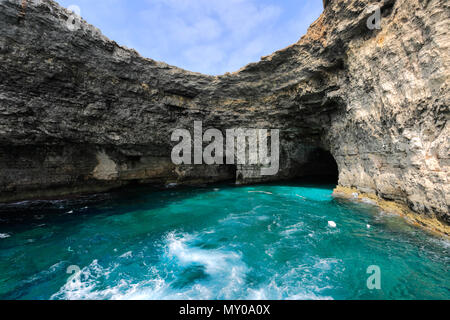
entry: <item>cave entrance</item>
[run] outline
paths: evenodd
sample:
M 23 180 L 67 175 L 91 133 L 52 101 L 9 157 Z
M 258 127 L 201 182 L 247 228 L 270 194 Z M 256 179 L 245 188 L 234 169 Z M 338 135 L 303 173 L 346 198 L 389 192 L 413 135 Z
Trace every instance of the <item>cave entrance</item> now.
M 314 148 L 308 154 L 306 163 L 301 166 L 300 175 L 301 178 L 317 182 L 334 184 L 338 185 L 339 175 L 339 170 L 336 161 L 330 151 L 326 150 L 322 148 Z

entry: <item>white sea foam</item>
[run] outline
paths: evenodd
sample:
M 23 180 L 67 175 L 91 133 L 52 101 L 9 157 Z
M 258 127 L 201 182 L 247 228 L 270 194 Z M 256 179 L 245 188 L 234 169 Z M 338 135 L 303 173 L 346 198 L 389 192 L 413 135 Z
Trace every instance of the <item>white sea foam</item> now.
M 264 191 L 248 191 L 248 193 L 257 193 L 269 195 L 273 195 L 273 193 Z
M 130 252 L 127 252 L 121 255 L 119 258 L 131 258 L 133 255 L 132 251 L 128 251 Z
M 230 223 L 234 224 L 251 225 L 255 223 L 255 216 L 259 217 L 258 209 L 259 211 L 263 206 L 259 205 L 246 212 L 240 213 L 237 214 L 233 213 L 227 216 L 226 218 L 219 220 L 219 224 Z
M 164 241 L 164 251 L 158 264 L 152 267 L 147 276 L 142 280 L 125 279 L 113 281 L 112 279 L 118 278 L 111 275 L 118 273 L 119 263 L 108 267 L 101 266 L 96 259 L 88 266 L 84 268 L 77 274 L 71 277 L 61 289 L 50 298 L 52 299 L 65 299 L 72 300 L 89 299 L 93 300 L 106 299 L 126 300 L 133 299 L 164 300 L 187 299 L 212 299 L 216 298 L 231 299 L 237 297 L 245 291 L 245 274 L 248 268 L 241 260 L 241 254 L 225 249 L 201 249 L 190 243 L 196 239 L 193 235 L 169 233 Z M 173 284 L 179 279 L 180 273 L 191 265 L 198 265 L 204 267 L 204 272 L 208 274 L 207 283 L 193 283 L 182 288 L 173 289 Z M 120 257 L 133 257 L 132 252 L 128 252 Z M 113 282 L 105 288 L 105 283 Z
M 190 246 L 186 243 L 193 237 L 186 235 L 178 236 L 174 233 L 170 233 L 167 238 L 168 255 L 177 258 L 180 264 L 184 265 L 195 264 L 199 264 L 205 266 L 205 271 L 209 274 L 225 273 L 229 275 L 235 271 L 239 267 L 240 255 L 234 252 L 222 250 L 206 250 Z
M 292 225 L 286 227 L 286 230 L 282 231 L 281 234 L 281 235 L 288 236 L 294 233 L 301 231 L 304 226 L 304 223 L 300 222 L 299 223 Z
M 450 240 L 443 238 L 431 238 L 430 241 L 442 247 L 447 250 L 449 250 L 450 248 Z
M 59 299 L 78 300 L 82 299 L 97 300 L 103 299 L 120 300 L 169 300 L 192 299 L 240 299 L 261 300 L 270 299 L 281 300 L 327 300 L 333 298 L 320 292 L 327 288 L 320 288 L 307 283 L 300 286 L 290 282 L 291 273 L 283 275 L 275 274 L 269 279 L 269 283 L 263 284 L 258 288 L 248 288 L 244 280 L 243 268 L 230 268 L 229 264 L 218 273 L 219 268 L 214 268 L 213 273 L 207 283 L 198 283 L 181 288 L 172 288 L 173 281 L 157 275 L 157 269 L 150 279 L 134 283 L 130 280 L 120 280 L 110 286 L 101 285 L 101 279 L 107 278 L 110 273 L 115 272 L 114 268 L 105 268 L 99 265 L 98 261 L 94 261 L 88 267 L 84 268 L 61 288 L 51 299 Z M 323 261 L 318 264 L 323 266 L 332 261 Z M 202 257 L 201 261 L 206 262 Z
M 339 263 L 338 259 L 315 259 L 313 264 L 303 265 L 283 273 L 272 272 L 267 282 L 255 288 L 249 288 L 245 280 L 249 270 L 242 260 L 241 253 L 225 247 L 210 249 L 205 249 L 199 245 L 204 234 L 184 234 L 172 232 L 165 237 L 162 242 L 160 261 L 150 267 L 147 275 L 137 278 L 117 277 L 121 271 L 119 260 L 104 267 L 96 260 L 71 277 L 51 299 L 68 299 L 72 300 L 85 299 L 96 300 L 100 299 L 127 300 L 143 299 L 152 300 L 201 299 L 257 299 L 332 299 L 321 292 L 327 288 L 320 286 L 320 279 L 333 272 Z M 197 281 L 180 286 L 176 286 L 177 281 L 182 279 L 183 270 L 187 270 L 192 266 L 201 266 L 207 277 Z M 118 258 L 135 258 L 140 255 L 134 255 L 131 251 L 124 254 Z M 265 252 L 270 255 L 274 251 L 269 249 Z M 301 227 L 301 223 L 291 226 Z M 319 270 L 317 274 L 310 273 Z
M 319 270 L 327 271 L 330 270 L 335 267 L 335 265 L 340 263 L 340 260 L 336 259 L 328 258 L 330 259 L 318 259 L 313 267 Z
M 335 300 L 330 296 L 319 296 L 313 293 L 299 293 L 301 294 L 297 294 L 287 297 L 286 300 Z
M 107 278 L 113 272 L 117 265 L 110 268 L 105 268 L 98 263 L 98 260 L 94 260 L 91 264 L 72 276 L 68 275 L 68 279 L 65 285 L 61 287 L 59 291 L 52 295 L 50 299 L 67 300 L 90 300 L 113 299 L 115 295 L 119 294 L 121 289 L 128 286 L 126 281 L 122 280 L 113 287 L 109 287 L 102 290 L 95 290 L 98 284 L 100 284 L 102 279 Z
M 319 294 L 315 291 L 320 291 L 322 290 L 316 287 L 308 288 L 298 286 L 294 291 L 288 283 L 277 283 L 278 275 L 275 275 L 270 281 L 269 283 L 257 289 L 247 289 L 247 294 L 244 299 L 253 300 L 333 300 L 333 298 L 329 296 L 323 296 Z
M 165 241 L 165 249 L 163 259 L 160 264 L 167 266 L 171 269 L 169 273 L 175 274 L 175 282 L 178 267 L 183 269 L 193 265 L 198 265 L 203 267 L 205 273 L 209 275 L 205 283 L 194 283 L 181 289 L 172 289 L 173 280 L 165 279 L 160 281 L 158 286 L 139 286 L 134 293 L 129 293 L 121 298 L 130 299 L 163 299 L 167 300 L 182 299 L 213 299 L 217 298 L 226 299 L 231 299 L 237 297 L 240 293 L 245 292 L 245 274 L 247 271 L 247 267 L 241 260 L 241 254 L 223 248 L 215 249 L 204 249 L 197 247 L 193 244 L 197 239 L 195 235 L 179 234 L 172 232 L 167 235 Z M 170 260 L 165 262 L 164 258 Z
M 51 296 L 51 300 L 134 300 L 166 300 L 189 299 L 197 298 L 197 299 L 213 297 L 206 287 L 196 286 L 188 290 L 182 291 L 172 291 L 170 283 L 160 277 L 156 276 L 149 279 L 134 283 L 130 280 L 122 279 L 107 287 L 102 286 L 102 278 L 108 278 L 109 273 L 114 272 L 114 269 L 108 268 L 104 268 L 95 261 L 90 265 L 82 269 L 80 273 L 71 278 L 67 282 L 58 292 Z
M 10 237 L 10 235 L 6 233 L 0 233 L 0 239 L 5 239 Z

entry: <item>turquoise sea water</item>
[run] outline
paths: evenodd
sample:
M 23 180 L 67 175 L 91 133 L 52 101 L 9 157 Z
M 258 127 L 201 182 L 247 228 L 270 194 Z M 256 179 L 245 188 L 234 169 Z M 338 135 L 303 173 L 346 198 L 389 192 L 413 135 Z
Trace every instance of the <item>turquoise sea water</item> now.
M 29 202 L 0 207 L 0 299 L 450 299 L 450 243 L 406 224 L 402 218 L 383 213 L 369 205 L 332 199 L 332 186 L 321 185 L 285 184 L 242 187 L 221 185 L 214 187 L 156 191 L 143 188 L 70 200 Z M 379 266 L 381 271 L 381 290 L 369 290 L 367 286 L 367 268 L 373 265 Z M 335 221 L 337 228 L 330 227 L 327 221 Z

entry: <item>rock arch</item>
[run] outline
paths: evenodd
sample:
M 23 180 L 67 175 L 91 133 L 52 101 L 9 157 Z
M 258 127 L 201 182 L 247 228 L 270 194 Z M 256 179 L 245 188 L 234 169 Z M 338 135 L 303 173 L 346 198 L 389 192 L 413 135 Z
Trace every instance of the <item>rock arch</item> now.
M 288 177 L 297 171 L 305 155 L 302 151 L 320 147 L 330 152 L 339 165 L 339 185 L 375 193 L 382 198 L 401 202 L 416 212 L 435 215 L 449 222 L 449 128 L 447 117 L 449 96 L 448 67 L 449 52 L 446 40 L 449 36 L 450 11 L 445 0 L 367 1 L 389 9 L 388 14 L 382 14 L 382 30 L 366 30 L 366 20 L 372 13 L 357 0 L 325 1 L 324 13 L 298 42 L 236 72 L 214 77 L 187 71 L 142 57 L 136 52 L 120 46 L 100 34 L 97 29 L 83 21 L 77 31 L 70 30 L 66 23 L 71 14 L 54 2 L 47 0 L 29 3 L 23 16 L 20 1 L 7 0 L 0 3 L 0 176 L 0 201 L 98 191 L 135 181 L 155 183 L 222 180 L 229 177 L 229 171 L 213 167 L 175 167 L 170 161 L 170 133 L 175 128 L 190 128 L 193 120 L 201 120 L 206 127 L 222 128 L 245 127 L 282 129 L 282 150 L 285 158 L 278 180 Z M 116 169 L 110 180 L 97 180 L 94 174 L 100 152 Z

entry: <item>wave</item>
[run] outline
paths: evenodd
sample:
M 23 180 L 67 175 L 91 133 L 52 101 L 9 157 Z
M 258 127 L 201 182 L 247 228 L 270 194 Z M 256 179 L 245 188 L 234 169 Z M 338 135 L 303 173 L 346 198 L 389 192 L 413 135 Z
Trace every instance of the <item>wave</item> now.
M 248 275 L 252 270 L 243 262 L 242 254 L 228 248 L 204 249 L 202 245 L 203 233 L 197 234 L 191 234 L 171 232 L 164 237 L 161 244 L 162 249 L 158 262 L 150 266 L 146 275 L 140 274 L 139 279 L 135 277 L 123 277 L 121 267 L 124 258 L 131 259 L 139 259 L 130 251 L 120 256 L 106 268 L 96 260 L 69 279 L 50 299 L 79 300 L 83 299 L 96 300 L 176 300 L 180 299 L 213 300 L 245 299 L 256 300 L 272 299 L 276 300 L 323 299 L 332 299 L 332 297 L 320 294 L 325 288 L 318 288 L 314 279 L 303 277 L 311 275 L 301 267 L 279 274 L 275 271 L 271 273 L 267 281 L 263 281 L 256 285 L 248 281 Z M 314 265 L 315 269 L 327 272 L 340 261 L 332 259 L 318 259 Z M 187 276 L 192 274 L 196 276 L 191 278 Z
M 94 300 L 107 299 L 125 299 L 129 300 L 142 299 L 152 300 L 161 299 L 165 300 L 182 299 L 214 299 L 218 297 L 225 299 L 230 299 L 236 296 L 244 286 L 244 280 L 247 267 L 241 260 L 241 254 L 223 249 L 205 249 L 199 248 L 189 243 L 195 239 L 192 235 L 169 233 L 165 238 L 163 247 L 165 248 L 162 254 L 159 264 L 150 269 L 147 279 L 135 282 L 136 279 L 123 279 L 115 281 L 113 285 L 105 287 L 105 283 L 111 282 L 112 274 L 118 273 L 119 263 L 109 267 L 104 267 L 96 260 L 69 279 L 51 299 L 77 300 L 86 299 Z M 176 283 L 180 280 L 186 270 L 193 266 L 200 266 L 207 276 L 205 283 L 191 283 L 182 288 L 176 287 Z M 132 252 L 128 252 L 118 258 L 133 258 Z

